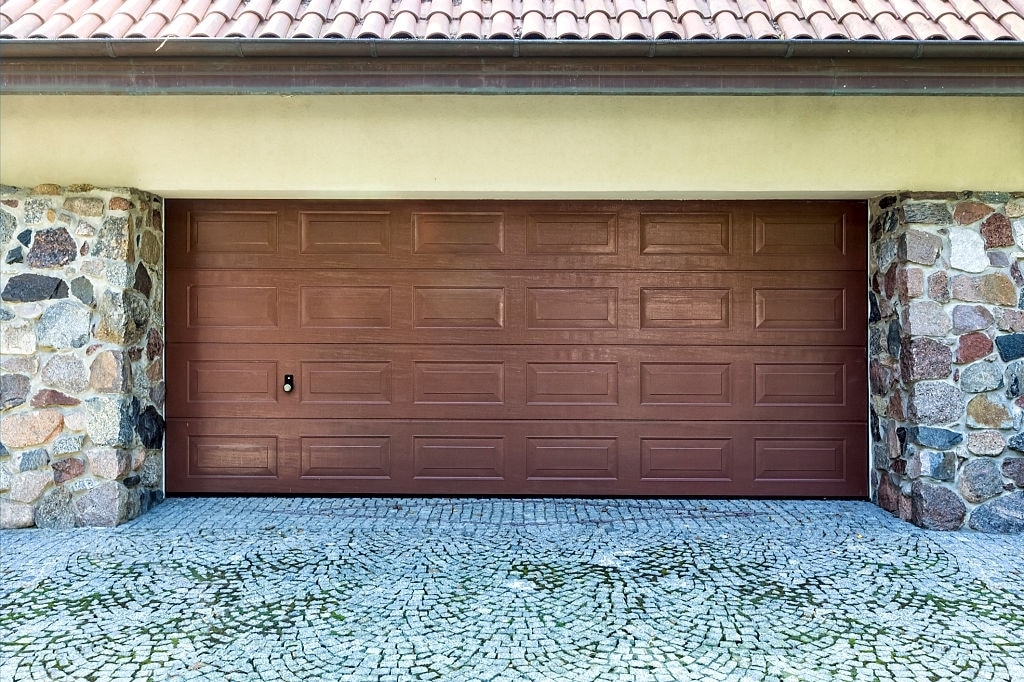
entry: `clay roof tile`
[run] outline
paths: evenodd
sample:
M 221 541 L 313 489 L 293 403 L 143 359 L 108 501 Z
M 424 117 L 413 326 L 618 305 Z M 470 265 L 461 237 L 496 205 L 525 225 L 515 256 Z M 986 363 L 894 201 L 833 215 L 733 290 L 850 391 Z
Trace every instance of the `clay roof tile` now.
M 210 37 L 437 39 L 520 38 L 538 40 L 585 38 L 611 40 L 660 39 L 708 40 L 737 38 L 822 40 L 851 38 L 862 40 L 1024 40 L 1024 0 L 0 0 L 0 37 L 8 39 Z

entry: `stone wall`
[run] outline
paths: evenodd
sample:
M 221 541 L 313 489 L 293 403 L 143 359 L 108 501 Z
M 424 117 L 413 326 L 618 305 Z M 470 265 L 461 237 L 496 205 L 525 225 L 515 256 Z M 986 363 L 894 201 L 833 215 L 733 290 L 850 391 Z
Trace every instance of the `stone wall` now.
M 78 525 L 112 526 L 137 516 L 163 498 L 164 371 L 163 366 L 163 237 L 160 199 L 128 188 L 102 189 L 86 186 L 41 185 L 31 189 L 0 188 L 0 415 L 0 527 L 70 527 Z
M 920 526 L 935 529 L 969 528 L 993 532 L 1024 532 L 1024 276 L 1020 263 L 1024 256 L 1024 194 L 989 193 L 946 195 L 910 193 L 879 198 L 871 206 L 869 357 L 870 363 L 873 497 L 879 505 Z

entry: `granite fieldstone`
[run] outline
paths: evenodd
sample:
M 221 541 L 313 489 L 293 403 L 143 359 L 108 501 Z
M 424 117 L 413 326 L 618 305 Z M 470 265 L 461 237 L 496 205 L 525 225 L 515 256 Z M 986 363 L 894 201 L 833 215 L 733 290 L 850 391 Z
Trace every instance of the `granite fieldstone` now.
M 965 398 L 961 390 L 955 386 L 941 381 L 922 381 L 917 383 L 911 388 L 909 396 L 909 413 L 912 420 L 924 425 L 939 425 L 954 422 L 959 420 L 965 408 Z
M 975 427 L 1012 428 L 1012 419 L 1006 408 L 1001 404 L 990 399 L 985 395 L 977 395 L 967 403 L 967 426 Z
M 130 471 L 131 461 L 130 453 L 122 449 L 114 448 L 92 448 L 85 453 L 89 461 L 91 473 L 95 476 L 110 480 L 115 480 L 123 478 Z
M 1024 333 L 1009 334 L 1001 335 L 995 338 L 995 344 L 1002 360 L 1007 362 L 1024 357 Z
M 98 393 L 129 393 L 132 382 L 131 377 L 131 363 L 127 361 L 124 351 L 116 351 L 106 350 L 96 354 L 90 366 L 89 386 Z
M 986 248 L 998 248 L 1002 247 L 1013 246 L 1014 244 L 1010 221 L 1005 215 L 999 213 L 995 213 L 986 218 L 981 227 L 980 231 L 985 241 Z
M 949 238 L 951 247 L 950 256 L 950 267 L 960 270 L 973 273 L 980 273 L 987 269 L 990 264 L 986 252 L 984 238 L 977 232 L 967 228 L 950 228 Z
M 942 481 L 952 481 L 955 475 L 957 459 L 954 452 L 941 452 L 930 450 L 923 450 L 912 453 L 908 458 L 906 473 L 912 480 L 923 476 Z
M 0 294 L 0 299 L 10 302 L 28 302 L 68 298 L 68 284 L 61 278 L 29 273 L 12 276 Z
M 101 217 L 104 212 L 104 203 L 103 199 L 96 197 L 67 197 L 63 203 L 63 208 L 68 211 L 77 215 L 85 217 Z
M 49 307 L 43 314 L 37 324 L 36 328 L 39 345 L 57 349 L 78 348 L 84 346 L 88 342 L 90 334 L 90 310 L 78 303 L 70 301 L 61 301 Z
M 87 491 L 76 498 L 73 503 L 78 524 L 84 526 L 113 527 L 126 520 L 128 493 L 127 489 L 120 483 L 115 481 L 109 481 Z
M 962 304 L 954 306 L 952 313 L 952 331 L 956 334 L 961 334 L 974 331 L 984 330 L 991 326 L 994 322 L 994 318 L 991 312 L 983 306 L 977 305 L 965 305 Z
M 25 403 L 27 399 L 31 386 L 31 382 L 30 377 L 20 374 L 5 374 L 0 376 L 0 410 L 6 410 Z
M 1002 463 L 1001 470 L 1004 477 L 1011 479 L 1016 487 L 1020 488 L 1024 488 L 1024 458 L 1016 457 L 1012 457 L 1005 459 Z
M 77 477 L 82 475 L 85 471 L 85 463 L 83 459 L 75 457 L 68 457 L 51 462 L 50 466 L 54 473 L 54 481 L 58 486 Z
M 37 449 L 27 450 L 16 453 L 12 456 L 11 464 L 13 472 L 24 472 L 39 469 L 47 465 L 50 461 L 49 454 L 46 449 L 38 448 Z
M 78 247 L 74 239 L 64 227 L 37 231 L 26 259 L 27 264 L 32 267 L 41 268 L 56 268 L 61 267 L 75 260 L 77 256 Z
M 904 382 L 916 381 L 924 379 L 937 379 L 947 377 L 951 371 L 951 352 L 949 348 L 941 343 L 929 338 L 913 338 L 906 341 L 900 356 L 901 375 Z
M 0 422 L 0 440 L 9 448 L 23 448 L 46 443 L 59 433 L 63 423 L 63 417 L 59 411 L 52 409 L 42 409 L 31 412 L 5 415 Z
M 992 207 L 977 201 L 967 201 L 959 202 L 954 209 L 954 220 L 961 225 L 968 225 L 979 221 L 992 214 L 994 210 Z
M 963 434 L 952 430 L 946 429 L 923 426 L 913 426 L 906 429 L 908 438 L 914 442 L 925 447 L 932 448 L 939 450 L 947 450 L 955 446 L 963 441 Z
M 922 224 L 949 225 L 953 223 L 953 218 L 945 201 L 905 201 L 902 206 L 905 222 L 909 224 Z
M 1019 218 L 1024 217 L 1024 197 L 1018 197 L 1009 200 L 1004 208 L 1005 215 L 1010 218 Z
M 971 365 L 964 369 L 960 378 L 960 386 L 963 391 L 970 393 L 980 393 L 1001 388 L 1003 384 L 1003 374 L 997 365 L 987 362 L 981 362 Z
M 968 526 L 976 531 L 995 533 L 1024 533 L 1024 491 L 1017 491 L 1011 494 L 1001 497 L 981 505 L 972 512 Z
M 129 399 L 119 396 L 89 398 L 85 403 L 85 407 L 89 418 L 87 422 L 87 433 L 94 444 L 101 446 L 130 446 L 133 439 L 133 421 Z
M 918 230 L 909 230 L 900 237 L 897 253 L 900 259 L 924 265 L 933 265 L 942 246 L 942 241 L 940 237 L 934 234 Z
M 1001 433 L 995 430 L 983 430 L 969 433 L 967 439 L 967 447 L 968 451 L 976 455 L 989 456 L 996 456 L 1000 454 L 1005 450 L 1006 442 Z
M 91 280 L 84 276 L 79 276 L 71 281 L 70 286 L 71 293 L 83 303 L 91 306 L 94 302 L 94 288 Z
M 89 385 L 87 372 L 84 364 L 77 356 L 70 354 L 58 354 L 51 357 L 44 366 L 42 372 L 42 378 L 45 383 L 50 386 L 68 393 L 79 393 L 85 390 Z
M 0 498 L 0 528 L 7 529 L 27 528 L 34 525 L 34 509 L 32 505 L 23 503 L 14 502 L 8 499 Z
M 911 492 L 911 521 L 920 527 L 932 530 L 958 530 L 963 524 L 967 510 L 963 502 L 957 494 L 948 488 L 920 481 L 914 481 Z
M 76 520 L 72 504 L 72 495 L 66 488 L 58 487 L 47 492 L 36 505 L 34 517 L 34 523 L 38 528 L 61 529 L 69 529 L 75 527 Z
M 993 350 L 993 342 L 984 332 L 970 332 L 959 337 L 956 354 L 956 362 L 959 364 L 965 364 L 979 360 L 991 354 Z
M 928 276 L 927 283 L 928 296 L 934 301 L 941 303 L 950 302 L 949 278 L 948 274 L 942 269 Z
M 150 405 L 145 408 L 139 415 L 136 426 L 136 430 L 144 446 L 149 449 L 156 449 L 162 447 L 165 425 L 164 420 L 154 406 Z
M 908 334 L 915 336 L 945 336 L 952 329 L 952 323 L 949 316 L 940 304 L 932 301 L 916 301 L 909 304 L 904 310 L 903 331 Z
M 80 400 L 75 397 L 53 389 L 42 389 L 35 394 L 30 402 L 31 406 L 36 408 L 45 407 L 72 406 L 80 404 Z
M 998 329 L 1002 331 L 1019 332 L 1024 331 L 1024 310 L 1014 309 L 1000 309 L 999 318 L 997 325 Z
M 54 485 L 52 471 L 48 470 L 34 470 L 17 473 L 12 476 L 10 489 L 7 494 L 7 498 L 15 502 L 32 503 L 42 495 L 44 491 Z
M 2 326 L 0 330 L 0 357 L 13 355 L 30 356 L 37 351 L 37 338 L 33 324 L 11 323 Z

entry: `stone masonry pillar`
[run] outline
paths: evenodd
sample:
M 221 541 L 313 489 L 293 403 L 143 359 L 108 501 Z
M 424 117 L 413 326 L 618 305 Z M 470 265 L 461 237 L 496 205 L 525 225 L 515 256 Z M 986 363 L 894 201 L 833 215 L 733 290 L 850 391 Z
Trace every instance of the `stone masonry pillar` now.
M 871 247 L 869 251 L 869 359 L 871 394 L 872 494 L 879 505 L 924 528 L 949 530 L 963 527 L 990 532 L 1024 532 L 1024 277 L 1020 263 L 1024 258 L 1024 194 L 992 193 L 929 194 L 909 193 L 880 198 L 871 204 Z
M 135 189 L 42 185 L 29 189 L 0 187 L 0 456 L 0 528 L 113 526 L 135 517 L 163 499 L 164 369 L 163 238 L 161 200 Z

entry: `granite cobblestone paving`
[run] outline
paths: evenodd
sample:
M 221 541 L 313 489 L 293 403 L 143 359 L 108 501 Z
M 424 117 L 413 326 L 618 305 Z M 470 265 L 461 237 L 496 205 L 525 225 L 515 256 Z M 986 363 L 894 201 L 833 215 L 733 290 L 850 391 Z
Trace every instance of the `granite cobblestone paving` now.
M 0 533 L 0 680 L 443 680 L 462 681 L 873 680 L 1024 680 L 1024 536 L 930 531 L 911 526 L 867 502 L 661 499 L 309 498 L 175 498 L 117 529 L 25 529 Z

